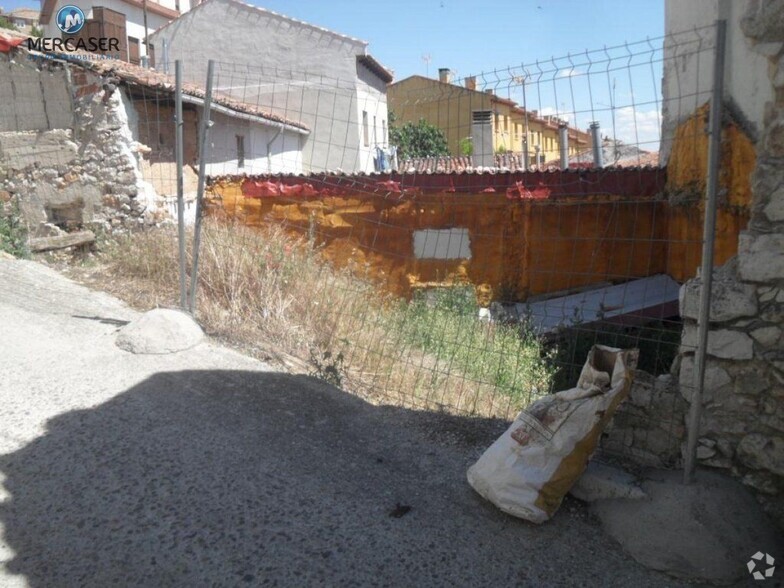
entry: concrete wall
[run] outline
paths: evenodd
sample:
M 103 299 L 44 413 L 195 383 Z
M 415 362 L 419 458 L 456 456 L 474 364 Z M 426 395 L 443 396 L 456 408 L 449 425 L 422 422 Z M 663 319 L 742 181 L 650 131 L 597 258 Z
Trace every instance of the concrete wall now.
M 0 131 L 38 131 L 67 128 L 73 124 L 73 112 L 66 69 L 50 63 L 42 63 L 40 67 L 20 56 L 13 60 L 4 54 L 0 54 Z
M 525 299 L 531 295 L 567 290 L 606 281 L 619 281 L 667 272 L 666 240 L 667 226 L 666 201 L 655 198 L 663 172 L 649 171 L 647 185 L 640 184 L 640 171 L 614 172 L 596 184 L 595 192 L 566 194 L 551 198 L 517 198 L 517 185 L 509 178 L 525 176 L 440 176 L 454 183 L 459 194 L 440 187 L 413 187 L 402 195 L 389 194 L 389 182 L 367 183 L 358 176 L 329 176 L 305 179 L 283 176 L 242 180 L 226 179 L 215 182 L 210 189 L 221 214 L 236 217 L 252 227 L 276 222 L 303 234 L 315 231 L 327 257 L 339 265 L 362 268 L 395 294 L 408 296 L 415 287 L 469 281 L 476 285 L 484 304 L 494 300 Z M 576 186 L 580 182 L 550 174 L 541 174 L 560 187 Z M 477 177 L 499 183 L 494 187 L 469 185 Z M 615 172 L 630 180 L 613 179 Z M 462 239 L 450 245 L 449 236 Z M 629 189 L 626 199 L 618 197 Z M 529 180 L 535 185 L 541 176 Z
M 211 58 L 217 61 L 216 89 L 222 92 L 308 126 L 312 132 L 303 145 L 303 167 L 305 171 L 323 170 L 372 171 L 361 139 L 361 107 L 379 120 L 387 118 L 383 87 L 371 91 L 369 85 L 358 77 L 356 57 L 365 53 L 366 43 L 266 11 L 228 0 L 209 0 L 150 37 L 157 49 L 165 41 L 169 44 L 169 61 L 182 60 L 185 79 L 203 84 L 206 76 L 207 61 Z M 218 38 L 238 39 L 242 42 L 214 42 Z M 357 95 L 360 87 L 363 91 L 362 99 Z

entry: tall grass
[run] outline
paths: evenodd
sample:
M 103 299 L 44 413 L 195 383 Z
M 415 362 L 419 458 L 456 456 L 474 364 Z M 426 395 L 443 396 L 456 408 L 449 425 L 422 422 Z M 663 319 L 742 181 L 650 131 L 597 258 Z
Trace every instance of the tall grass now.
M 362 267 L 336 268 L 324 260 L 312 243 L 276 227 L 257 229 L 210 219 L 205 222 L 201 250 L 197 316 L 208 332 L 266 355 L 294 357 L 311 366 L 312 372 L 364 397 L 409 406 L 445 409 L 454 412 L 506 417 L 549 390 L 553 371 L 549 366 L 549 357 L 535 337 L 514 327 L 479 320 L 473 289 L 462 287 L 419 296 L 408 302 L 383 293 L 383 289 L 366 278 Z M 121 237 L 105 246 L 103 275 L 109 279 L 111 289 L 140 306 L 175 305 L 177 298 L 177 258 L 176 235 L 172 229 L 160 229 Z

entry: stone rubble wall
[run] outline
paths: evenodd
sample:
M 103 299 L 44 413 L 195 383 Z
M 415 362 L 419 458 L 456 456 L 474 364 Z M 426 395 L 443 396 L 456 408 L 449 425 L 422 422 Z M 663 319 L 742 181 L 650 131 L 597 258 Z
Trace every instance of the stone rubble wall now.
M 48 63 L 39 71 L 35 62 L 17 57 L 16 61 L 5 73 L 15 82 L 46 74 L 49 86 L 57 82 L 62 86 L 57 92 L 51 87 L 48 95 L 61 97 L 56 109 L 51 99 L 46 109 L 58 112 L 60 128 L 41 128 L 41 117 L 30 118 L 27 128 L 0 132 L 0 200 L 17 199 L 32 236 L 52 235 L 63 229 L 83 227 L 106 231 L 159 222 L 164 215 L 154 190 L 142 177 L 139 145 L 133 138 L 128 122 L 129 105 L 120 88 L 106 98 L 99 78 L 75 66 L 62 67 L 58 70 Z M 0 60 L 9 61 L 7 56 L 0 56 Z M 60 111 L 67 108 L 67 117 Z
M 784 525 L 784 0 L 751 1 L 740 26 L 752 49 L 768 57 L 770 79 L 776 91 L 776 100 L 768 104 L 757 146 L 757 164 L 752 176 L 752 206 L 749 226 L 740 236 L 737 257 L 715 270 L 711 305 L 702 419 L 697 457 L 700 464 L 729 472 L 754 491 L 764 507 L 780 524 Z M 683 285 L 680 303 L 684 326 L 679 367 L 680 393 L 688 403 L 692 398 L 700 280 L 696 278 Z

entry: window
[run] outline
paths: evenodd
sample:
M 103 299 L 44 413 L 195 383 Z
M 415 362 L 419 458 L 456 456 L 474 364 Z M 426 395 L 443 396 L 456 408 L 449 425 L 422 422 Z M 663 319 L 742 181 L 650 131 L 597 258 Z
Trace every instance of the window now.
M 386 144 L 387 140 L 387 133 L 386 120 L 382 118 L 382 135 L 381 139 L 382 143 Z
M 373 134 L 373 144 L 376 145 L 378 144 L 377 133 L 377 120 L 375 115 L 373 118 L 372 136 Z
M 363 141 L 365 147 L 369 146 L 369 128 L 368 115 L 367 111 L 363 111 L 362 115 L 363 135 Z
M 245 154 L 244 135 L 236 135 L 237 149 L 237 164 L 238 168 L 244 168 L 245 160 Z
M 128 59 L 130 63 L 135 64 L 140 64 L 140 43 L 139 39 L 128 36 Z

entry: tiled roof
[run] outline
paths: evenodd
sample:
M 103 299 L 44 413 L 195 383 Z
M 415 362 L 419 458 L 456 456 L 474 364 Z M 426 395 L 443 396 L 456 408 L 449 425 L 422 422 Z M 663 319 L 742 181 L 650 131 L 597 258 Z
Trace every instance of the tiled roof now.
M 361 193 L 383 197 L 399 197 L 414 196 L 421 193 L 459 194 L 473 194 L 500 195 L 511 201 L 544 200 L 593 196 L 603 194 L 632 195 L 636 198 L 660 199 L 666 182 L 666 168 L 622 168 L 531 171 L 525 172 L 465 171 L 461 173 L 351 173 L 315 172 L 307 174 L 271 174 L 208 177 L 208 183 L 241 182 L 245 197 L 260 198 L 279 196 L 302 198 L 319 198 L 324 196 Z
M 626 167 L 659 166 L 659 153 L 641 149 L 635 145 L 625 143 L 619 140 L 604 139 L 602 145 L 602 154 L 604 166 L 628 168 Z M 591 149 L 587 149 L 570 156 L 568 161 L 571 168 L 589 168 L 593 166 L 593 153 Z M 545 164 L 549 166 L 560 166 L 560 160 L 553 160 Z
M 391 83 L 393 80 L 393 73 L 385 67 L 369 54 L 357 56 L 357 61 L 363 65 L 376 75 L 378 78 L 387 83 Z
M 173 93 L 175 89 L 175 84 L 173 76 L 151 69 L 147 69 L 131 63 L 113 59 L 87 59 L 79 58 L 90 54 L 82 50 L 69 53 L 47 53 L 49 57 L 86 69 L 103 76 L 115 76 L 126 84 L 137 85 L 169 93 Z M 308 127 L 302 123 L 263 110 L 252 104 L 239 101 L 224 94 L 213 92 L 212 102 L 234 112 L 245 114 L 274 123 L 285 125 L 303 132 L 309 132 Z M 182 90 L 184 95 L 200 99 L 205 98 L 205 90 L 202 86 L 190 83 L 183 83 Z M 36 51 L 29 51 L 34 55 L 45 55 Z
M 476 171 L 480 169 L 503 171 L 523 171 L 522 155 L 518 153 L 495 154 L 493 168 L 475 168 L 472 156 L 441 156 L 403 160 L 399 166 L 400 170 L 405 173 L 456 173 Z M 636 167 L 655 167 L 659 165 L 658 152 L 653 153 L 639 150 L 634 156 L 629 156 L 616 160 L 605 156 L 605 167 L 631 168 Z M 592 151 L 585 151 L 572 156 L 569 161 L 569 167 L 573 169 L 580 168 L 593 168 Z M 534 166 L 529 169 L 552 170 L 558 170 L 560 166 L 560 160 L 552 160 L 540 168 Z
M 31 20 L 39 20 L 39 9 L 27 8 L 22 7 L 14 10 L 9 13 L 11 16 L 24 19 Z

